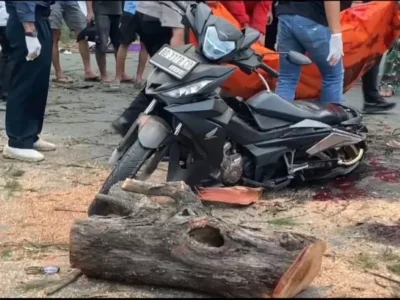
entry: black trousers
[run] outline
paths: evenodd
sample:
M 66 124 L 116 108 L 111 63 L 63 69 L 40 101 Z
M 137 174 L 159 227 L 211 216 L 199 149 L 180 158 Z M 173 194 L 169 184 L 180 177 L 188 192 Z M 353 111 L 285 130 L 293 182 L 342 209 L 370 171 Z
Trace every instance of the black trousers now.
M 11 77 L 11 85 L 7 102 L 6 113 L 6 131 L 9 138 L 8 143 L 10 147 L 25 149 L 32 149 L 34 144 L 42 130 L 45 110 L 48 94 L 52 52 L 52 34 L 48 18 L 51 9 L 37 6 L 35 16 L 35 24 L 38 34 L 38 38 L 42 46 L 40 54 L 34 61 L 26 61 L 27 51 L 24 29 L 22 24 L 19 20 L 16 12 L 11 12 L 8 20 L 6 32 L 12 49 L 11 54 L 11 60 L 14 64 L 14 68 Z
M 140 37 L 141 42 L 143 43 L 150 57 L 154 55 L 164 44 L 169 44 L 172 37 L 172 29 L 168 27 L 162 27 L 160 21 L 153 17 L 148 16 L 137 11 L 138 17 L 138 25 L 137 32 Z M 131 124 L 136 120 L 140 113 L 144 111 L 149 104 L 151 100 L 146 94 L 142 91 L 131 103 L 129 107 L 123 112 L 122 116 Z
M 11 47 L 8 39 L 6 35 L 6 26 L 0 28 L 0 43 L 1 47 L 0 62 L 0 97 L 6 97 L 10 86 L 11 75 L 13 67 L 10 59 Z
M 272 12 L 273 20 L 271 24 L 266 26 L 268 27 L 266 29 L 265 44 L 266 48 L 270 49 L 271 50 L 275 50 L 275 46 L 277 38 L 278 19 L 276 15 L 276 9 L 275 5 L 276 1 L 273 1 L 272 8 L 271 6 Z
M 381 56 L 375 65 L 366 73 L 362 76 L 362 86 L 364 101 L 369 103 L 378 101 L 381 97 L 378 88 L 378 82 L 379 68 L 382 57 L 383 56 Z

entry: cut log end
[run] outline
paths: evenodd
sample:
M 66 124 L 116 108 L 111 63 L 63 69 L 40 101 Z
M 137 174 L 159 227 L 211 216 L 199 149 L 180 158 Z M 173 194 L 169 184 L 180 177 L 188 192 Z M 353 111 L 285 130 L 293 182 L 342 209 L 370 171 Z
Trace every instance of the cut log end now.
M 317 275 L 321 267 L 323 255 L 327 246 L 325 242 L 320 241 L 306 247 L 298 256 L 295 261 L 283 275 L 279 281 L 272 295 L 272 298 L 292 298 L 308 287 Z

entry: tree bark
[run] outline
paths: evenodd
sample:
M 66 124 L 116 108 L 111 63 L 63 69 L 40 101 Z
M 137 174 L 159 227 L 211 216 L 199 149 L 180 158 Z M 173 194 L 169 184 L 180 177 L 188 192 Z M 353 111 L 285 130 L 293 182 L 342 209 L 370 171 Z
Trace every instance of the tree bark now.
M 157 184 L 128 179 L 121 186 L 117 184 L 110 191 L 109 196 L 99 195 L 97 200 L 104 201 L 115 215 L 107 217 L 94 217 L 76 222 L 72 227 L 70 246 L 70 260 L 73 267 L 81 269 L 84 274 L 88 276 L 135 284 L 147 284 L 190 289 L 226 297 L 294 297 L 308 286 L 319 272 L 323 254 L 326 248 L 326 243 L 307 235 L 285 232 L 272 232 L 267 235 L 258 233 L 229 224 L 222 220 L 207 215 L 200 201 L 187 185 L 181 182 Z M 177 209 L 162 206 L 152 202 L 148 196 L 169 196 L 177 202 Z

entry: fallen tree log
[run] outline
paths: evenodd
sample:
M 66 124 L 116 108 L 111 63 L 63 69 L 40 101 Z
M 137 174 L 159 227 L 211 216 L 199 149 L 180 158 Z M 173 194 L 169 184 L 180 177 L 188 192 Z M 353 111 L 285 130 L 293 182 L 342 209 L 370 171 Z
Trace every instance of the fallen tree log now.
M 128 283 L 155 285 L 190 289 L 211 294 L 229 297 L 293 297 L 310 285 L 320 269 L 323 254 L 326 248 L 326 243 L 307 235 L 285 232 L 272 232 L 267 235 L 247 230 L 206 214 L 201 202 L 188 186 L 181 182 L 157 184 L 127 179 L 121 186 L 117 184 L 110 191 L 109 196 L 99 195 L 98 200 L 108 204 L 110 212 L 114 214 L 107 217 L 93 217 L 78 221 L 72 227 L 70 239 L 70 260 L 72 267 L 81 269 L 86 276 Z M 151 201 L 148 196 L 166 196 L 176 200 L 177 207 L 164 207 Z

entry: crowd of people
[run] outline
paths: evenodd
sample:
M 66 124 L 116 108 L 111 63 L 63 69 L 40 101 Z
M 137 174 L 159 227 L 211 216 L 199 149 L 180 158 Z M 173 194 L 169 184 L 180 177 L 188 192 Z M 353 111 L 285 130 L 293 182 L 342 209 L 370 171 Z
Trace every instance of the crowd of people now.
M 148 58 L 154 55 L 163 45 L 179 46 L 187 43 L 187 38 L 180 14 L 160 1 L 86 1 L 87 13 L 82 12 L 78 1 L 64 0 L 62 1 L 0 1 L 0 44 L 2 49 L 0 59 L 0 95 L 6 114 L 6 129 L 9 140 L 3 151 L 5 157 L 29 161 L 39 161 L 44 159 L 42 151 L 55 150 L 56 146 L 40 138 L 47 99 L 51 64 L 55 71 L 55 82 L 69 84 L 73 81 L 63 72 L 59 49 L 62 22 L 64 21 L 77 38 L 84 69 L 83 80 L 88 81 L 99 81 L 117 90 L 122 83 L 132 83 L 138 90 L 143 84 L 143 75 Z M 324 103 L 340 103 L 343 99 L 343 45 L 340 21 L 340 12 L 352 5 L 352 1 L 272 1 L 220 1 L 238 21 L 243 28 L 252 27 L 260 32 L 259 42 L 268 48 L 281 52 L 292 50 L 309 55 L 320 71 L 323 81 L 320 101 Z M 399 57 L 400 42 L 397 42 L 388 54 L 385 66 L 385 72 L 381 84 L 377 82 L 380 61 L 363 76 L 364 111 L 368 112 L 392 109 L 396 105 L 387 101 L 384 97 L 392 96 L 399 86 L 400 56 Z M 280 76 L 277 84 L 276 93 L 287 101 L 294 101 L 296 88 L 300 75 L 300 67 L 290 64 L 286 59 L 280 59 Z M 148 104 L 150 99 L 142 92 L 112 125 L 121 135 L 125 134 L 138 115 Z M 127 73 L 125 67 L 129 45 L 140 39 L 139 62 L 135 78 L 131 78 Z M 99 75 L 94 71 L 91 64 L 88 38 L 78 38 L 90 27 L 95 28 L 95 54 Z M 115 78 L 111 79 L 107 66 L 107 51 L 110 41 L 115 51 L 116 66 Z M 218 1 L 202 1 L 211 6 Z

